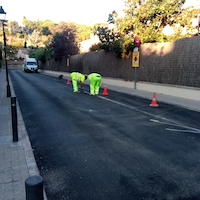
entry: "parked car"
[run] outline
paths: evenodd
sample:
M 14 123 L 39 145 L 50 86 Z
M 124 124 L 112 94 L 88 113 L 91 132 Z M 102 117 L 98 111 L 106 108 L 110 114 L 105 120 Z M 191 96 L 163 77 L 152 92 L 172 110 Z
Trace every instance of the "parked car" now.
M 26 58 L 24 61 L 23 70 L 26 72 L 38 72 L 38 67 L 37 60 L 34 58 Z

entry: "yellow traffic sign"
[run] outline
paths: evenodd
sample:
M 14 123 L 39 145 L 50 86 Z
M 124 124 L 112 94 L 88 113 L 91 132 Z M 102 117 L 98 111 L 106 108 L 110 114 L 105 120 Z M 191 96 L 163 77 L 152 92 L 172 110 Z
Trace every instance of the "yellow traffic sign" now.
M 132 67 L 139 67 L 139 61 L 140 57 L 139 56 L 139 52 L 133 52 L 132 55 Z

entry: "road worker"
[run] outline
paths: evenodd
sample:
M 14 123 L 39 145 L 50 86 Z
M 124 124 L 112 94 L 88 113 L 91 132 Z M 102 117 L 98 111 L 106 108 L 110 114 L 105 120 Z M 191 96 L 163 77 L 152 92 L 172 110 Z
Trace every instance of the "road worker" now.
M 75 93 L 79 92 L 79 85 L 81 89 L 82 87 L 83 89 L 83 84 L 84 82 L 87 78 L 88 77 L 78 72 L 73 72 L 70 74 L 71 76 L 73 88 L 73 90 Z
M 101 83 L 102 78 L 100 74 L 96 73 L 92 73 L 88 75 L 88 78 L 90 82 L 90 95 L 97 95 L 99 94 L 99 90 Z

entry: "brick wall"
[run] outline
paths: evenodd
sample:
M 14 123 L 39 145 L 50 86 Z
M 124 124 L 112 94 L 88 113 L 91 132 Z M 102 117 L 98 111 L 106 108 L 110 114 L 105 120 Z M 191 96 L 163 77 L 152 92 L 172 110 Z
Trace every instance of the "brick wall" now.
M 21 65 L 25 62 L 22 60 L 15 60 L 17 61 L 8 60 L 7 63 L 9 65 Z

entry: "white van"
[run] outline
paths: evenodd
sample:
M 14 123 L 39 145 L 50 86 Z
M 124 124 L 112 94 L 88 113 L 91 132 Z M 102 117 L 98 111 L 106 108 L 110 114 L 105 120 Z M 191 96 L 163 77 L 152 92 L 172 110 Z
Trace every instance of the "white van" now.
M 34 58 L 26 58 L 24 61 L 24 65 L 23 70 L 26 72 L 38 72 L 38 67 L 37 60 Z

